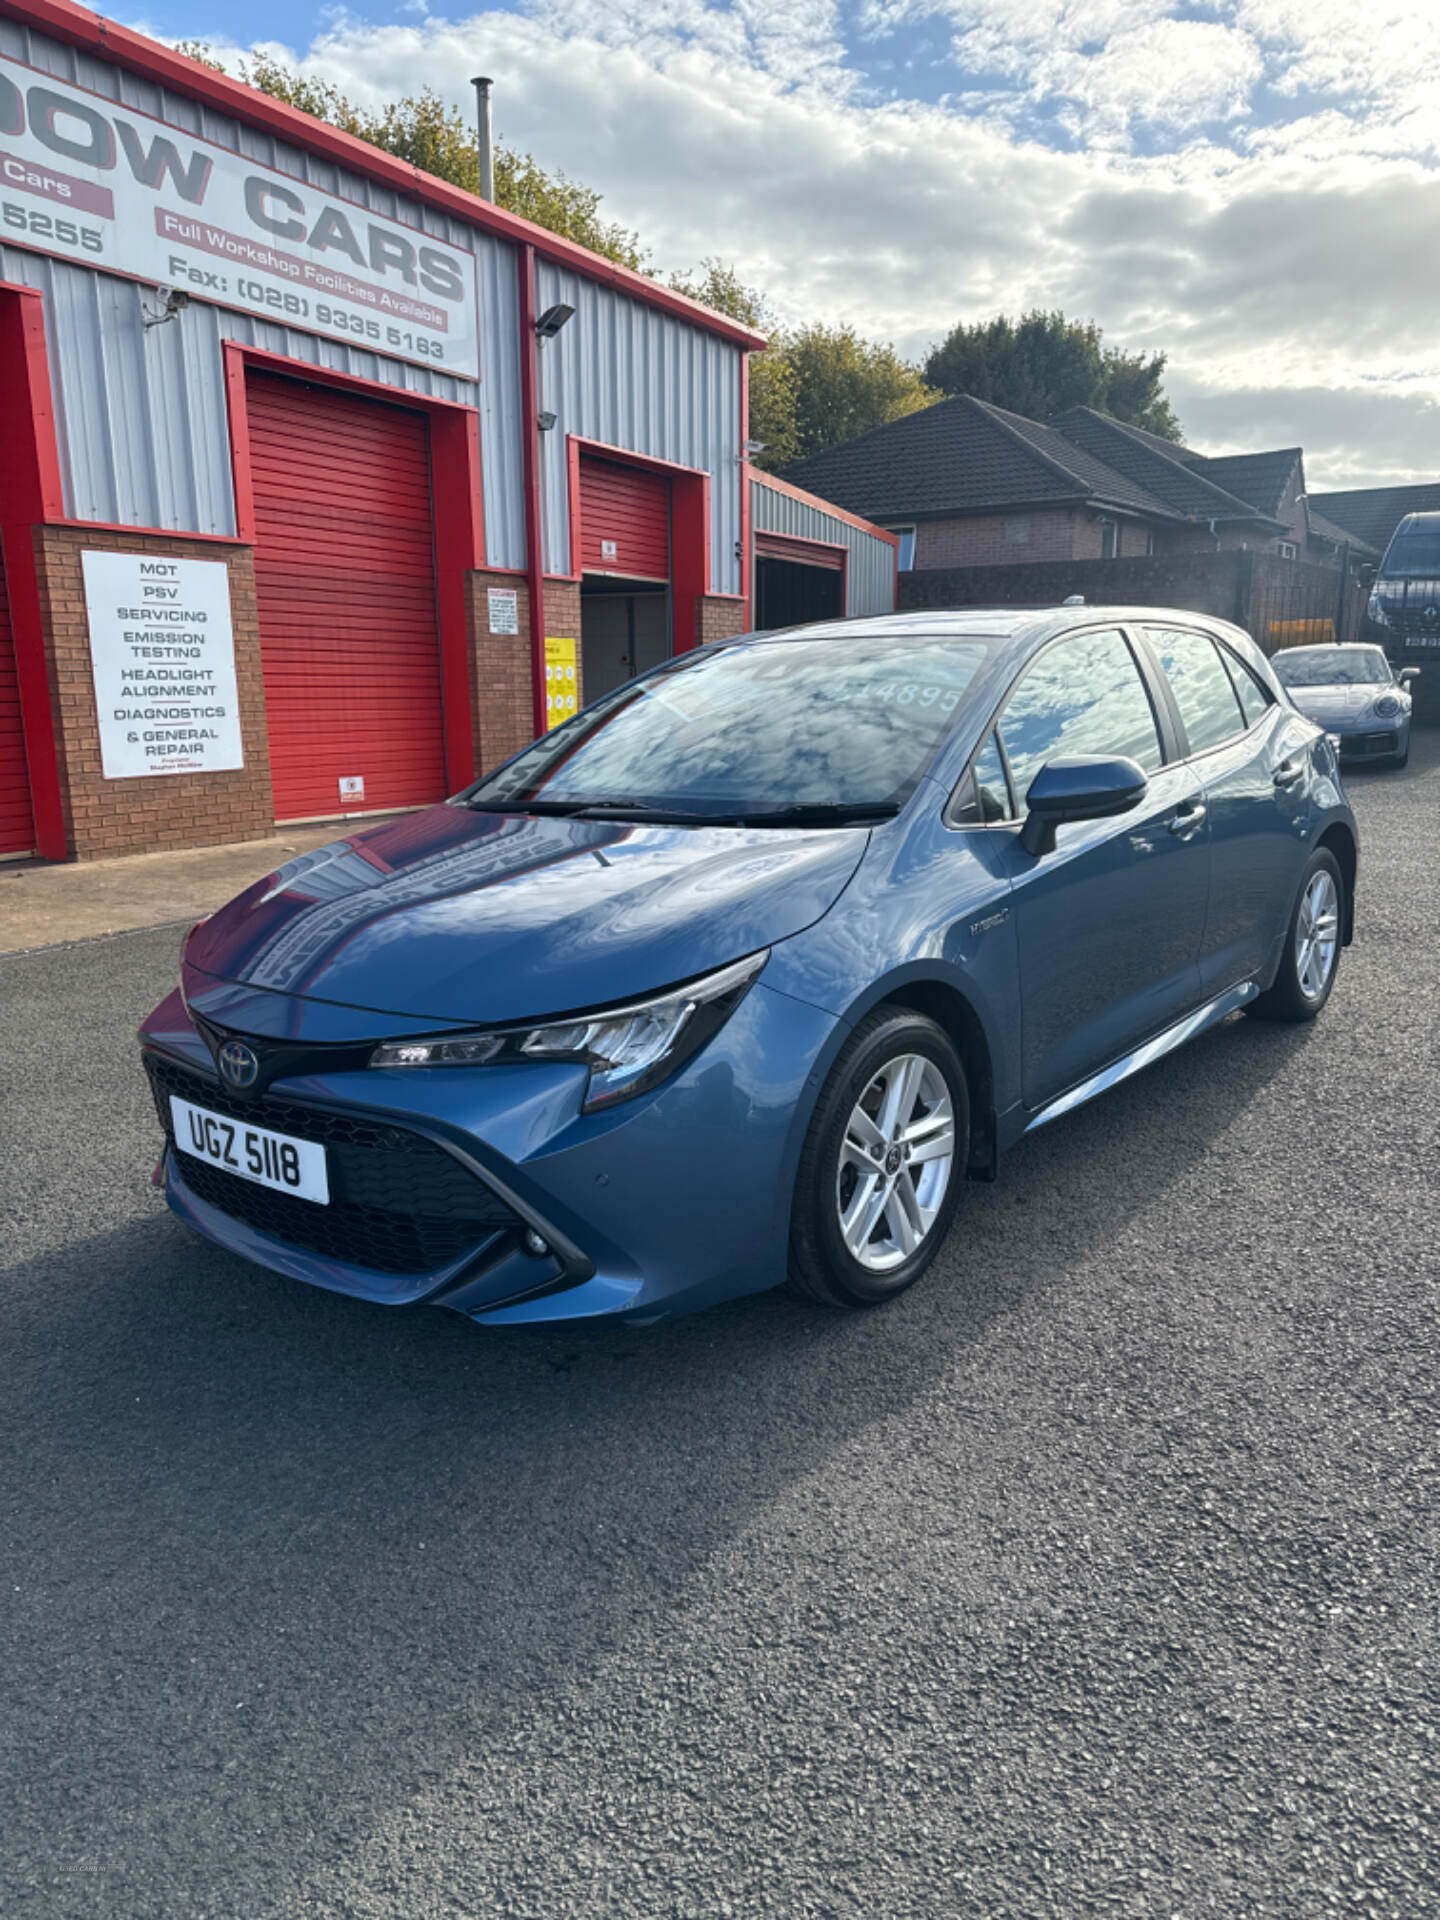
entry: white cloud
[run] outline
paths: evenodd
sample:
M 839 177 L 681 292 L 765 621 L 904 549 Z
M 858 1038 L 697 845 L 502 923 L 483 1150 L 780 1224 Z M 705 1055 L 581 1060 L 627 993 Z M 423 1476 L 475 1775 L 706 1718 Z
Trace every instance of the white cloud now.
M 1440 179 L 1408 95 L 1387 119 L 1374 69 L 1353 111 L 1304 84 L 1290 125 L 1245 120 L 1263 47 L 1268 82 L 1320 57 L 1299 6 L 1276 0 L 1215 5 L 1212 20 L 1175 19 L 1166 0 L 985 0 L 948 8 L 947 21 L 998 69 L 1071 113 L 1085 143 L 1045 141 L 1004 113 L 968 111 L 952 102 L 881 101 L 843 46 L 832 0 L 769 10 L 758 0 L 729 9 L 695 0 L 554 0 L 530 17 L 498 12 L 377 27 L 343 19 L 302 55 L 306 70 L 373 104 L 430 83 L 469 113 L 468 73 L 496 75 L 495 123 L 504 138 L 604 192 L 606 214 L 639 230 L 664 270 L 720 254 L 766 291 L 781 317 L 846 321 L 917 354 L 957 321 L 1037 304 L 1096 319 L 1117 343 L 1170 352 L 1173 396 L 1193 438 L 1307 444 L 1313 483 L 1357 474 L 1433 476 L 1440 350 L 1434 326 L 1434 260 L 1440 256 Z M 867 16 L 873 31 L 935 7 L 885 0 Z M 1131 129 L 1164 125 L 1173 137 L 1126 151 Z M 1027 78 L 1017 49 L 1045 40 L 1047 51 Z M 1213 123 L 1237 117 L 1241 131 L 1221 144 Z M 1361 7 L 1330 0 L 1352 25 Z

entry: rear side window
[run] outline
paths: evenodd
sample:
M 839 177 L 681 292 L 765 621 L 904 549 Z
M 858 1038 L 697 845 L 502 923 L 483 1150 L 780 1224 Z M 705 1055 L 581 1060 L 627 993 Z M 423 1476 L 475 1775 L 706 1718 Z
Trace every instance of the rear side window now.
M 1247 726 L 1253 725 L 1273 702 L 1271 697 L 1248 667 L 1228 650 L 1222 649 L 1222 657 L 1229 669 L 1243 709 Z
M 1151 629 L 1146 631 L 1172 690 L 1187 734 L 1190 754 L 1199 754 L 1237 735 L 1248 726 L 1234 687 L 1213 640 L 1202 634 L 1185 630 Z
M 1162 765 L 1162 751 L 1156 720 L 1138 665 L 1123 635 L 1115 629 L 1072 635 L 1047 646 L 1020 680 L 1002 712 L 999 730 L 1010 765 L 1016 796 L 1022 802 L 1036 774 L 1049 759 L 1064 755 L 1126 756 L 1150 772 Z

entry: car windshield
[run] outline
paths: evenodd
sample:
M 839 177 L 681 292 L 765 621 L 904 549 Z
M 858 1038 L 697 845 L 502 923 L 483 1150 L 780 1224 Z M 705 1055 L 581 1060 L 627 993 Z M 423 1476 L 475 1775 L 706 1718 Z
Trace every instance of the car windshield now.
M 826 819 L 878 817 L 895 812 L 913 790 L 963 704 L 966 693 L 994 643 L 986 638 L 837 636 L 759 640 L 689 655 L 604 697 L 466 792 L 465 802 L 479 809 L 574 813 L 589 809 L 684 819 Z
M 1381 576 L 1405 578 L 1440 578 L 1440 524 L 1398 533 L 1390 544 L 1380 570 Z
M 1390 681 L 1392 677 L 1387 659 L 1380 649 L 1368 647 L 1336 647 L 1283 651 L 1274 656 L 1271 663 L 1283 684 L 1289 687 L 1314 687 L 1336 685 L 1368 685 Z

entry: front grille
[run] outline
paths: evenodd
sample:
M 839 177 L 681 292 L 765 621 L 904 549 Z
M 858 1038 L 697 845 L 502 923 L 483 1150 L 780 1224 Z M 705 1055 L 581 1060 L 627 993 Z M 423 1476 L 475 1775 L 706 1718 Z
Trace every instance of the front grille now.
M 171 1145 L 175 1145 L 169 1102 L 171 1093 L 217 1113 L 325 1145 L 331 1198 L 327 1207 L 258 1185 L 180 1151 L 180 1171 L 186 1186 L 199 1198 L 250 1227 L 294 1247 L 366 1269 L 394 1273 L 428 1273 L 446 1265 L 498 1233 L 519 1230 L 524 1224 L 504 1201 L 436 1142 L 382 1119 L 317 1108 L 274 1096 L 247 1103 L 226 1092 L 216 1081 L 147 1050 L 145 1061 L 158 1116 Z
M 1397 751 L 1397 737 L 1394 731 L 1361 735 L 1341 736 L 1341 756 L 1365 757 L 1391 754 Z

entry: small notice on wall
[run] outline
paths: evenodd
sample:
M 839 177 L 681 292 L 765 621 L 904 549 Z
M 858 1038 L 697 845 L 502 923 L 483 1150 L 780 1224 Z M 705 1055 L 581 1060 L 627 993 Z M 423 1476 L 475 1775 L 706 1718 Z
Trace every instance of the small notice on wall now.
M 493 589 L 488 589 L 489 631 L 493 634 L 518 634 L 518 592 L 514 589 Z
M 573 638 L 547 638 L 545 642 L 546 706 L 546 730 L 561 724 L 578 710 L 578 687 L 576 667 L 577 643 Z
M 83 551 L 82 560 L 104 778 L 111 779 L 171 773 L 233 770 L 244 765 L 235 668 L 228 567 L 222 562 L 171 559 L 155 555 Z

